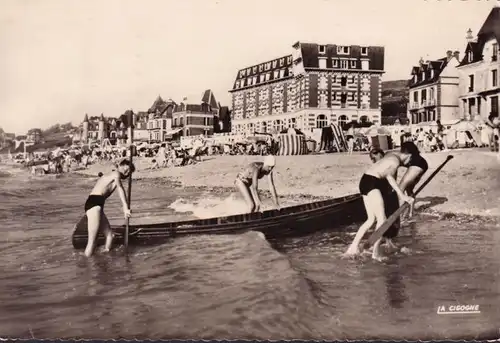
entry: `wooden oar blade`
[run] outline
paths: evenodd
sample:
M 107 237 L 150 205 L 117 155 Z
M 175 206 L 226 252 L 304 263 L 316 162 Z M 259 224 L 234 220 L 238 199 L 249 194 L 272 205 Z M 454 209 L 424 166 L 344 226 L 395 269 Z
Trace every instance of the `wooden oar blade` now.
M 398 208 L 393 214 L 389 216 L 383 224 L 374 232 L 372 234 L 369 238 L 365 246 L 372 246 L 377 240 L 381 238 L 384 234 L 394 223 L 400 216 L 410 205 L 406 202 Z M 428 184 L 451 159 L 453 159 L 453 155 L 448 155 L 446 159 L 422 184 L 415 192 L 415 196 Z

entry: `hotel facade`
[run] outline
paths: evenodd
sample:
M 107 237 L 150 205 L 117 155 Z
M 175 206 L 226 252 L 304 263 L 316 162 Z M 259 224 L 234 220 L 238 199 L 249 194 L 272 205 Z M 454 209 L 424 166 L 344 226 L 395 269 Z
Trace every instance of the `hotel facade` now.
M 352 45 L 346 46 L 297 42 L 293 45 L 292 54 L 275 59 L 239 70 L 231 91 L 232 98 L 232 134 L 251 134 L 255 132 L 263 132 L 274 133 L 292 127 L 305 131 L 323 127 L 333 124 L 343 124 L 354 120 L 361 121 L 369 121 L 379 125 L 381 121 L 381 79 L 384 72 L 384 48 L 377 46 L 364 46 Z
M 458 51 L 453 52 L 449 50 L 444 58 L 430 61 L 419 60 L 419 66 L 414 66 L 411 73 L 412 77 L 409 81 L 409 95 L 408 118 L 411 124 L 420 124 L 427 125 L 438 120 L 442 121 L 443 125 L 452 124 L 460 120 L 459 103 L 458 99 L 459 93 L 459 74 L 457 68 L 460 62 Z
M 458 68 L 460 79 L 460 84 L 459 93 L 461 115 L 463 119 L 471 120 L 478 119 L 484 119 L 491 115 L 499 116 L 499 106 L 500 86 L 499 82 L 500 64 L 499 48 L 500 40 L 500 7 L 494 7 L 478 32 L 476 39 L 472 37 L 472 32 L 469 28 L 467 39 L 468 42 L 465 50 L 465 54 Z

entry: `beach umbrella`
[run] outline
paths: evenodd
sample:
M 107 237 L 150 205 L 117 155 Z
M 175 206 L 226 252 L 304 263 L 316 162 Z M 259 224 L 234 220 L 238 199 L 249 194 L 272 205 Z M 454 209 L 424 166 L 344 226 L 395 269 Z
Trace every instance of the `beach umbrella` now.
M 455 130 L 460 131 L 472 131 L 476 130 L 477 127 L 472 122 L 468 121 L 462 121 L 457 124 L 453 126 L 452 126 Z
M 392 133 L 388 130 L 382 127 L 373 126 L 369 128 L 368 129 L 364 134 L 368 136 L 389 135 L 388 136 L 392 135 L 390 134 Z

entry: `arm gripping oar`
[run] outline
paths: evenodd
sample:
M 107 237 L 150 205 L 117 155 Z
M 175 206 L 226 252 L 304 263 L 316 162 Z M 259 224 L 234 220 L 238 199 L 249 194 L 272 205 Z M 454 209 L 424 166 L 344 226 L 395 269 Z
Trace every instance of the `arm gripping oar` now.
M 411 205 L 406 202 L 402 205 L 390 216 L 386 220 L 379 228 L 379 229 L 372 233 L 372 234 L 369 238 L 365 247 L 373 245 L 377 240 L 381 238 L 384 233 L 388 230 L 399 217 L 403 212 L 406 209 Z M 414 198 L 439 172 L 453 157 L 452 155 L 448 155 L 445 161 L 428 177 L 414 193 Z

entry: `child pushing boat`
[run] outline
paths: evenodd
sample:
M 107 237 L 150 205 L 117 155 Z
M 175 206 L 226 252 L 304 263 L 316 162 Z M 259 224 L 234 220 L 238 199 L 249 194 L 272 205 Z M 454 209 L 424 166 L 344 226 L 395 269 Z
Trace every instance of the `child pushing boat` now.
M 258 180 L 267 175 L 268 176 L 269 186 L 273 201 L 277 209 L 280 209 L 273 178 L 273 170 L 277 161 L 274 156 L 269 155 L 265 157 L 263 162 L 252 162 L 241 172 L 236 176 L 235 184 L 242 195 L 248 207 L 248 212 L 250 213 L 260 211 L 262 206 L 258 192 Z

